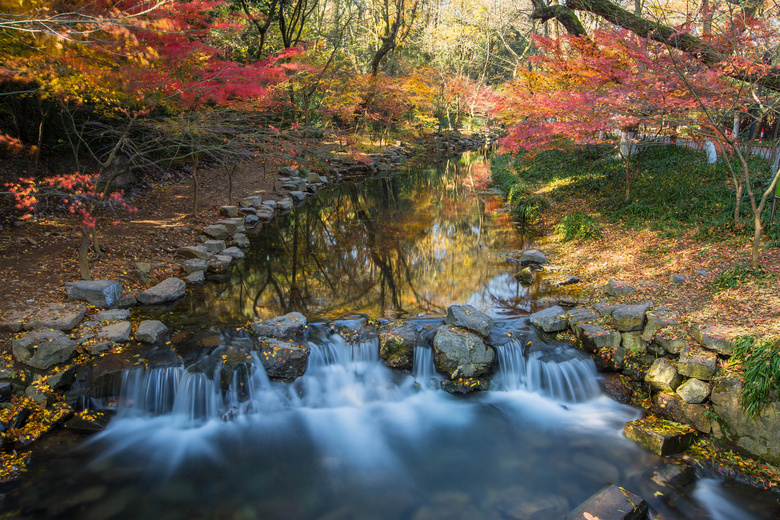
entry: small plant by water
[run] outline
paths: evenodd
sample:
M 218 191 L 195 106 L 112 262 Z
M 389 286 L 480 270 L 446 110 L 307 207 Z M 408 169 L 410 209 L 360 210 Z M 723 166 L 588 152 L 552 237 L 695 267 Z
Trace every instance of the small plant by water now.
M 734 357 L 743 363 L 743 380 L 742 405 L 744 410 L 752 416 L 759 415 L 772 395 L 780 392 L 780 341 L 758 340 L 750 334 L 734 338 Z
M 573 212 L 564 216 L 560 224 L 555 229 L 556 234 L 562 235 L 563 242 L 568 242 L 572 240 L 585 240 L 596 239 L 600 237 L 602 232 L 599 224 L 594 218 L 587 214 L 580 212 Z

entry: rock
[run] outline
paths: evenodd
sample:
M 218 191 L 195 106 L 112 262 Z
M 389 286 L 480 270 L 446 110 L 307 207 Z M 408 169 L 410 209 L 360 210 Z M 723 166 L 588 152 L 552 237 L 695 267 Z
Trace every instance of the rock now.
M 531 265 L 540 265 L 544 264 L 548 262 L 546 255 L 539 251 L 534 249 L 530 249 L 524 251 L 520 262 L 522 266 Z
M 290 190 L 289 195 L 295 204 L 299 204 L 305 200 L 306 196 L 303 191 L 291 191 Z
M 606 294 L 614 297 L 627 296 L 636 293 L 636 290 L 625 282 L 617 280 L 610 279 L 604 288 Z
M 284 212 L 288 212 L 292 210 L 294 206 L 293 202 L 291 198 L 285 198 L 277 202 L 277 206 L 279 210 Z
M 681 352 L 677 367 L 678 371 L 681 375 L 706 381 L 711 380 L 717 369 L 717 354 L 694 345 L 686 345 Z
M 109 350 L 114 347 L 113 343 L 109 341 L 100 342 L 85 346 L 86 350 L 92 355 L 96 355 Z
M 635 305 L 617 305 L 612 312 L 613 324 L 615 328 L 622 332 L 641 331 L 645 321 L 645 314 L 650 304 L 637 304 Z
M 134 337 L 138 341 L 145 343 L 157 343 L 161 342 L 169 331 L 168 327 L 160 321 L 156 320 L 144 320 L 139 325 Z
M 263 206 L 257 213 L 256 215 L 261 222 L 267 222 L 273 219 L 275 214 L 275 210 L 270 210 L 267 206 Z
M 96 318 L 97 322 L 110 322 L 128 320 L 130 317 L 130 311 L 126 309 L 113 309 L 111 310 L 101 311 L 97 313 Z
M 249 248 L 250 242 L 247 236 L 243 233 L 238 233 L 234 235 L 232 243 L 236 246 L 243 249 Z
M 683 275 L 677 274 L 672 274 L 670 278 L 671 283 L 674 284 L 684 284 L 688 279 L 688 277 Z
M 208 267 L 208 261 L 198 258 L 192 258 L 194 259 L 189 259 L 181 263 L 181 265 L 185 272 L 189 274 L 194 273 L 200 271 L 205 271 Z
M 13 341 L 12 346 L 14 358 L 18 361 L 37 369 L 45 370 L 57 364 L 67 361 L 72 355 L 77 347 L 77 343 L 58 330 L 37 330 Z
M 212 254 L 205 246 L 202 245 L 198 246 L 186 246 L 178 248 L 177 254 L 186 258 L 198 258 L 204 260 L 208 260 Z
M 660 358 L 655 360 L 645 378 L 645 382 L 660 390 L 668 392 L 674 392 L 681 382 L 682 378 L 679 374 L 675 366 L 665 359 Z
M 624 428 L 624 434 L 630 439 L 658 455 L 663 457 L 680 452 L 688 448 L 694 438 L 695 432 L 688 427 L 661 419 L 650 417 L 627 423 Z
M 625 332 L 621 334 L 622 341 L 622 345 L 626 350 L 630 351 L 632 355 L 644 354 L 647 350 L 647 342 L 642 339 L 640 332 Z
M 302 192 L 306 190 L 306 183 L 303 179 L 297 178 L 293 178 L 281 184 L 282 189 L 289 191 L 291 193 L 296 191 L 298 192 Z
M 219 224 L 215 224 L 204 227 L 203 232 L 205 235 L 215 240 L 225 240 L 230 234 L 226 226 Z
M 24 327 L 27 330 L 31 330 L 43 328 L 69 331 L 75 328 L 82 320 L 86 314 L 87 310 L 87 305 L 71 303 L 54 303 L 32 314 Z
M 647 321 L 642 333 L 642 339 L 647 342 L 652 341 L 657 331 L 667 327 L 675 327 L 681 324 L 677 321 L 679 317 L 678 313 L 664 310 L 657 310 L 653 311 L 648 311 L 646 314 Z
M 68 430 L 83 434 L 93 434 L 101 431 L 105 429 L 111 419 L 112 415 L 106 411 L 95 410 L 91 410 L 83 416 L 74 416 L 64 423 L 63 427 Z
M 251 196 L 240 199 L 239 204 L 240 207 L 246 208 L 250 207 L 257 208 L 260 206 L 260 196 Z
M 184 282 L 189 285 L 201 285 L 205 283 L 205 271 L 196 271 L 191 273 L 184 277 Z
M 261 219 L 259 218 L 257 214 L 253 214 L 251 215 L 246 215 L 245 219 L 244 220 L 246 226 L 249 227 L 253 227 L 259 224 Z
M 203 246 L 209 251 L 210 255 L 206 260 L 211 260 L 213 255 L 221 253 L 226 248 L 226 244 L 224 240 L 208 240 L 204 242 Z
M 157 304 L 174 301 L 184 296 L 186 291 L 186 285 L 184 281 L 178 278 L 172 277 L 163 281 L 159 284 L 142 292 L 138 295 L 138 299 L 141 303 L 146 305 Z
M 546 332 L 556 332 L 565 330 L 568 327 L 569 319 L 565 310 L 559 306 L 554 306 L 530 315 L 529 319 L 531 323 Z
M 390 368 L 401 370 L 409 370 L 413 369 L 414 349 L 417 339 L 417 333 L 414 326 L 408 323 L 400 323 L 396 322 L 388 325 L 380 332 L 379 336 L 380 356 Z
M 118 281 L 112 280 L 82 280 L 78 281 L 64 283 L 68 299 L 75 300 L 86 301 L 93 306 L 101 308 L 106 308 L 115 304 L 122 295 L 123 289 L 122 285 Z
M 567 311 L 568 325 L 573 332 L 576 331 L 576 326 L 580 323 L 588 323 L 598 319 L 599 315 L 585 308 L 575 308 Z
M 308 332 L 307 320 L 301 313 L 293 312 L 280 317 L 265 321 L 257 321 L 251 324 L 251 328 L 255 334 L 259 336 L 282 339 L 305 338 Z
M 656 332 L 653 343 L 661 347 L 666 353 L 679 355 L 688 344 L 688 339 L 685 330 L 680 327 L 667 327 Z
M 599 315 L 604 317 L 613 315 L 612 314 L 617 305 L 606 302 L 599 302 L 594 305 L 594 308 Z
M 606 395 L 615 401 L 624 404 L 629 404 L 632 393 L 633 393 L 629 386 L 623 381 L 623 376 L 613 372 L 613 373 L 604 373 L 598 382 L 604 394 Z
M 54 390 L 62 390 L 68 388 L 74 381 L 79 368 L 76 366 L 72 366 L 67 369 L 52 375 L 46 378 L 46 384 Z
M 620 333 L 616 331 L 608 331 L 598 326 L 587 323 L 579 323 L 576 327 L 576 334 L 582 345 L 583 349 L 593 352 L 605 347 L 615 347 L 620 345 L 621 337 Z
M 441 381 L 440 384 L 441 388 L 446 392 L 453 395 L 464 395 L 478 391 L 488 391 L 490 388 L 490 379 L 470 378 L 460 380 L 456 381 L 446 379 Z
M 303 375 L 306 369 L 307 361 L 310 354 L 310 347 L 307 345 L 300 345 L 292 343 L 284 342 L 271 338 L 259 338 L 260 358 L 264 366 L 269 377 L 279 379 L 295 379 Z
M 580 282 L 581 280 L 576 276 L 571 275 L 573 276 L 569 276 L 564 280 L 557 283 L 558 286 L 564 286 L 576 284 Z
M 534 280 L 534 272 L 528 267 L 523 267 L 520 272 L 515 275 L 516 280 L 517 280 L 523 285 L 527 286 L 532 284 Z
M 706 324 L 692 327 L 692 332 L 694 339 L 705 348 L 716 352 L 725 356 L 729 356 L 733 354 L 734 347 L 731 340 L 727 339 L 725 335 L 714 327 Z
M 138 304 L 137 299 L 132 295 L 127 295 L 119 299 L 115 306 L 120 309 L 126 309 L 134 307 Z
M 239 208 L 236 206 L 220 206 L 220 215 L 230 218 L 235 218 L 240 216 Z
M 677 388 L 676 393 L 687 403 L 696 404 L 700 404 L 708 398 L 710 393 L 710 388 L 708 383 L 703 382 L 698 379 L 693 378 L 685 381 Z
M 484 337 L 488 335 L 494 324 L 491 318 L 470 305 L 451 305 L 444 320 L 446 324 L 467 329 L 476 333 Z
M 98 338 L 106 341 L 115 342 L 126 342 L 130 340 L 132 328 L 131 322 L 125 321 L 121 321 L 121 322 L 104 326 L 97 334 Z
M 270 200 L 265 200 L 262 202 L 262 206 L 264 206 L 268 208 L 272 213 L 276 211 L 277 204 L 275 200 L 272 200 L 268 199 Z
M 218 254 L 213 256 L 209 262 L 209 271 L 220 272 L 222 271 L 234 261 L 233 257 L 226 255 Z
M 647 518 L 649 508 L 647 502 L 639 496 L 635 495 L 624 489 L 612 484 L 592 496 L 568 515 L 566 520 L 643 520 Z
M 280 176 L 291 177 L 295 176 L 296 172 L 292 167 L 288 166 L 285 166 L 280 168 L 278 172 Z
M 151 272 L 152 268 L 151 264 L 144 262 L 135 262 L 134 265 L 136 272 L 138 278 L 141 283 L 146 284 L 148 281 L 149 275 Z
M 23 330 L 25 323 L 36 310 L 32 308 L 16 310 L 5 310 L 3 316 L 0 320 L 0 332 L 4 332 L 17 333 Z
M 435 334 L 433 342 L 434 352 L 434 363 L 437 369 L 449 375 L 450 379 L 469 378 L 489 373 L 494 359 L 494 351 L 486 346 L 479 336 L 445 325 L 438 328 Z
M 228 256 L 236 260 L 244 259 L 245 255 L 238 247 L 233 246 L 225 249 L 221 254 L 225 256 Z

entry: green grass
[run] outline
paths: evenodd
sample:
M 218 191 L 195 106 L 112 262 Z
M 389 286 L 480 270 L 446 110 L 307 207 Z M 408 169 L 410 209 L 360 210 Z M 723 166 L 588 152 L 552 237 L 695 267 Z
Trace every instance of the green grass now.
M 573 240 L 586 240 L 599 238 L 601 235 L 601 226 L 589 215 L 579 212 L 575 212 L 565 215 L 561 222 L 555 229 L 556 234 L 562 235 L 563 242 L 567 242 Z
M 601 146 L 587 147 L 567 151 L 553 150 L 535 154 L 501 155 L 495 157 L 492 171 L 494 184 L 509 194 L 511 190 L 531 192 L 546 184 L 554 188 L 545 195 L 550 199 L 574 197 L 590 199 L 596 210 L 611 220 L 630 228 L 647 228 L 658 232 L 663 236 L 673 238 L 693 229 L 700 239 L 717 241 L 732 233 L 744 236 L 752 235 L 749 199 L 745 196 L 741 204 L 742 225 L 735 226 L 733 220 L 735 201 L 734 191 L 727 165 L 721 161 L 714 165 L 707 164 L 705 155 L 699 152 L 670 145 L 646 147 L 640 155 L 630 201 L 625 201 L 625 173 L 623 160 L 617 158 L 613 148 Z M 780 245 L 780 225 L 776 224 L 766 229 L 770 245 Z M 768 166 L 762 158 L 752 158 L 750 162 L 753 172 L 766 172 Z M 759 193 L 768 179 L 768 175 L 755 175 L 754 189 Z M 762 217 L 768 226 L 769 204 Z M 631 167 L 636 169 L 637 163 L 633 162 Z
M 733 288 L 750 281 L 754 279 L 759 281 L 766 278 L 767 273 L 761 266 L 755 267 L 748 264 L 736 266 L 722 272 L 716 276 L 712 283 L 713 288 L 717 290 L 724 290 L 729 288 Z

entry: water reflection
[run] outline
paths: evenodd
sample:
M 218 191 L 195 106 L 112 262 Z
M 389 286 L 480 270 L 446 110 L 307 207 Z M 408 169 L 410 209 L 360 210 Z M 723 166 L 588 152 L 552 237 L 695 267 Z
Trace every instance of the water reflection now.
M 522 296 L 523 291 L 511 276 L 501 276 L 514 272 L 515 266 L 495 254 L 518 247 L 519 239 L 506 213 L 491 211 L 502 204 L 501 200 L 483 191 L 489 180 L 488 162 L 467 156 L 462 159 L 385 178 L 337 186 L 308 201 L 306 205 L 262 228 L 252 239 L 252 247 L 243 264 L 235 269 L 225 283 L 209 284 L 197 290 L 180 309 L 193 324 L 208 316 L 209 323 L 229 324 L 267 318 L 297 310 L 310 317 L 332 318 L 347 312 L 364 312 L 373 316 L 394 318 L 424 314 L 443 314 L 450 304 L 477 298 L 488 308 L 492 302 L 507 302 Z

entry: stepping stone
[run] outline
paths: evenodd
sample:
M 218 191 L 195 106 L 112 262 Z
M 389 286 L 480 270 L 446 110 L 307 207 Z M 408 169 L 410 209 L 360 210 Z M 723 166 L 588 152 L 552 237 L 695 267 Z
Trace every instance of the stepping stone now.
M 16 360 L 34 368 L 45 370 L 57 364 L 67 361 L 73 354 L 77 346 L 77 342 L 71 339 L 59 330 L 35 330 L 12 342 L 13 355 Z
M 137 306 L 138 302 L 134 295 L 128 295 L 123 297 L 116 303 L 115 307 L 121 309 L 127 309 Z
M 236 260 L 244 259 L 245 255 L 238 247 L 233 246 L 225 249 L 221 254 L 225 256 L 228 256 Z
M 284 212 L 288 212 L 292 210 L 294 206 L 293 202 L 291 198 L 286 198 L 277 202 L 277 206 L 280 210 Z
M 101 311 L 97 313 L 96 318 L 97 322 L 107 322 L 128 320 L 130 317 L 130 311 L 126 309 L 113 309 L 111 310 Z
M 193 273 L 200 271 L 205 271 L 208 267 L 208 262 L 205 260 L 197 258 L 199 259 L 191 259 L 184 261 L 181 265 L 188 274 Z
M 131 337 L 132 327 L 131 323 L 127 321 L 121 321 L 121 322 L 105 326 L 98 332 L 97 336 L 99 339 L 111 342 L 125 342 L 129 341 Z
M 636 442 L 647 449 L 663 457 L 683 451 L 689 447 L 695 436 L 695 431 L 686 426 L 661 419 L 649 417 L 627 423 L 624 428 L 624 433 L 626 437 Z
M 205 245 L 198 246 L 187 246 L 181 247 L 177 250 L 177 254 L 186 258 L 197 258 L 205 260 L 209 259 L 212 253 L 207 249 Z
M 236 206 L 220 206 L 220 215 L 230 218 L 235 218 L 240 216 L 239 208 Z
M 169 331 L 168 327 L 160 321 L 156 320 L 145 320 L 140 323 L 134 337 L 138 341 L 146 343 L 157 343 L 161 341 Z
M 555 332 L 565 330 L 568 326 L 569 320 L 566 312 L 561 306 L 554 306 L 530 315 L 529 319 L 531 323 L 546 332 Z
M 297 337 L 305 337 L 308 331 L 306 318 L 300 313 L 296 312 L 292 312 L 280 317 L 264 321 L 257 321 L 251 324 L 252 329 L 257 336 L 270 337 L 281 339 L 291 339 Z
M 240 248 L 246 249 L 250 247 L 250 242 L 247 236 L 242 233 L 237 233 L 233 238 L 233 244 Z
M 122 297 L 123 287 L 119 282 L 114 280 L 82 280 L 78 281 L 64 283 L 68 299 L 75 300 L 86 301 L 95 307 L 106 308 L 115 304 Z
M 643 498 L 613 484 L 598 492 L 566 516 L 566 520 L 646 520 L 648 515 L 649 507 L 647 503 Z
M 227 227 L 221 224 L 215 224 L 207 226 L 202 230 L 204 234 L 212 239 L 217 240 L 225 240 L 230 234 Z
M 539 265 L 544 264 L 548 262 L 546 255 L 539 251 L 534 249 L 524 250 L 521 260 L 521 266 L 530 265 Z
M 68 303 L 54 303 L 34 313 L 29 319 L 25 325 L 25 330 L 31 330 L 43 328 L 53 329 L 67 331 L 74 329 L 82 320 L 86 314 L 87 310 L 87 306 L 82 304 Z
M 226 244 L 224 240 L 206 240 L 203 245 L 209 252 L 212 255 L 221 253 L 226 247 Z M 210 257 L 205 260 L 210 260 L 212 256 L 208 256 Z
M 151 288 L 144 291 L 138 295 L 138 299 L 141 303 L 149 305 L 152 304 L 158 304 L 177 300 L 185 295 L 186 289 L 186 285 L 184 281 L 178 278 L 172 277 L 163 281 L 159 284 Z
M 255 208 L 259 207 L 260 203 L 260 196 L 250 196 L 248 197 L 242 198 L 239 202 L 240 207 L 246 208 L 251 207 Z
M 488 335 L 494 324 L 493 320 L 488 316 L 470 305 L 451 305 L 444 320 L 446 324 L 467 329 L 477 333 L 484 337 Z
M 5 310 L 3 316 L 0 320 L 0 332 L 4 332 L 17 333 L 23 330 L 25 322 L 28 320 L 30 316 L 36 312 L 36 309 L 32 308 L 17 310 Z
M 184 278 L 185 283 L 189 285 L 202 285 L 205 281 L 205 271 L 196 271 L 191 273 Z

